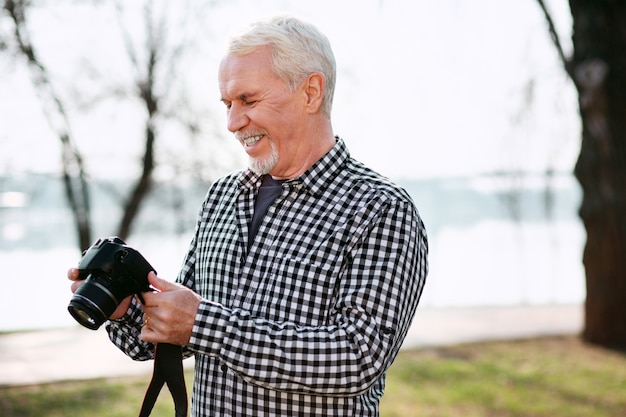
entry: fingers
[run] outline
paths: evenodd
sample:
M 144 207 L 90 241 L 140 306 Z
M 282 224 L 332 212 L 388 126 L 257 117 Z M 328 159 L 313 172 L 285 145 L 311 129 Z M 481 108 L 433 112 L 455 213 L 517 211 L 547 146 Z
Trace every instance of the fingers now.
M 75 281 L 79 279 L 79 271 L 77 268 L 73 267 L 69 269 L 67 273 L 67 276 L 69 280 Z
M 164 341 L 163 335 L 158 331 L 160 323 L 156 315 L 151 315 L 147 313 L 144 313 L 143 318 L 143 323 L 140 336 L 144 341 L 152 343 L 156 343 Z
M 143 341 L 150 343 L 158 343 L 162 341 L 159 337 L 156 331 L 151 328 L 148 324 L 144 324 L 141 331 L 140 336 Z
M 83 281 L 79 279 L 79 270 L 76 268 L 70 268 L 67 273 L 67 276 L 69 280 L 73 281 L 71 285 L 71 289 L 72 293 L 76 292 L 78 289 L 83 283 Z
M 129 308 L 132 300 L 132 296 L 129 296 L 124 299 L 118 306 L 113 313 L 109 318 L 112 320 L 120 319 L 121 318 L 125 315 Z
M 155 272 L 151 271 L 148 275 L 148 281 L 150 285 L 156 289 L 161 292 L 165 292 L 180 289 L 179 285 L 174 283 L 158 277 Z
M 150 343 L 158 343 L 162 342 L 169 343 L 181 346 L 188 344 L 191 336 L 191 328 L 177 324 L 177 325 L 162 319 L 158 315 L 148 314 L 144 314 L 144 320 L 140 335 L 141 339 Z
M 144 314 L 143 318 L 144 322 L 141 332 L 141 338 L 148 342 L 165 342 L 180 345 L 186 345 L 190 339 L 198 308 L 202 299 L 198 294 L 186 287 L 165 281 L 167 289 L 163 292 L 145 293 L 144 298 L 146 302 L 143 306 Z M 159 284 L 155 276 L 150 275 L 152 285 Z
M 80 287 L 83 283 L 83 281 L 73 281 L 75 282 L 72 282 L 70 289 L 71 288 L 72 293 L 75 293 Z

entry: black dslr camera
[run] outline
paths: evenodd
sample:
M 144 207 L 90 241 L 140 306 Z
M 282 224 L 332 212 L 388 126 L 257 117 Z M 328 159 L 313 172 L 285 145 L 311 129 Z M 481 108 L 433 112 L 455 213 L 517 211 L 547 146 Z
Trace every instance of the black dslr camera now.
M 151 291 L 147 277 L 148 273 L 155 270 L 143 257 L 139 252 L 127 246 L 124 241 L 116 237 L 111 237 L 97 240 L 83 255 L 78 265 L 80 279 L 85 279 L 84 283 L 74 294 L 68 306 L 69 313 L 83 326 L 93 330 L 97 329 L 107 320 L 124 298 L 135 293 L 143 304 L 141 293 Z

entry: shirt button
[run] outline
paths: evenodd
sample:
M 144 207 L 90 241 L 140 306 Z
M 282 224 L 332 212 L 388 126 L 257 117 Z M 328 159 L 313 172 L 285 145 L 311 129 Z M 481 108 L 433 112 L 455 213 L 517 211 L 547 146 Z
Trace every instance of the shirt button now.
M 226 373 L 228 371 L 228 367 L 226 365 L 222 364 L 220 368 L 222 372 Z

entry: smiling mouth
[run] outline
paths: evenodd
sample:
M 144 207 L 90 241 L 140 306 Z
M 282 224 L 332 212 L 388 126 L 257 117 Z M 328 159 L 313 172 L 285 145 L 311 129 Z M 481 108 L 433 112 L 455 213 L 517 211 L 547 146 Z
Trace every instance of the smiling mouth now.
M 243 144 L 246 146 L 252 146 L 255 144 L 265 136 L 263 134 L 259 134 L 261 135 L 250 136 L 242 139 Z

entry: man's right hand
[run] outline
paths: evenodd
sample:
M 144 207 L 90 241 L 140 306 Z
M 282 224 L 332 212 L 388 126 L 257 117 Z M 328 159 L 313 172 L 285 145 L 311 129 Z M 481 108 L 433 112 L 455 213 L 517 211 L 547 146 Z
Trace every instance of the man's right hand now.
M 125 298 L 111 315 L 109 319 L 113 320 L 121 318 L 124 316 L 130 306 L 131 302 L 133 296 L 129 296 Z M 84 280 L 79 279 L 79 270 L 76 268 L 70 268 L 67 274 L 68 278 L 72 281 L 71 288 L 72 293 L 76 292 L 80 286 L 84 283 Z

